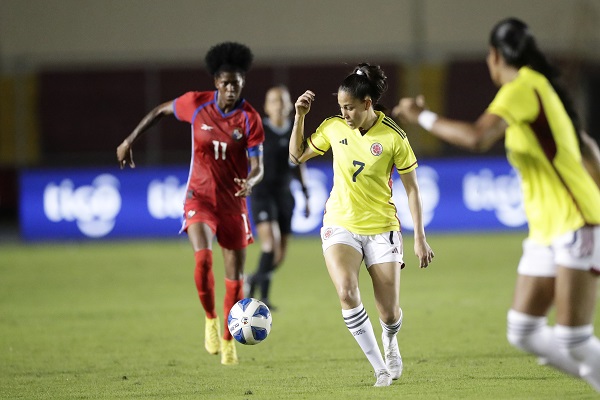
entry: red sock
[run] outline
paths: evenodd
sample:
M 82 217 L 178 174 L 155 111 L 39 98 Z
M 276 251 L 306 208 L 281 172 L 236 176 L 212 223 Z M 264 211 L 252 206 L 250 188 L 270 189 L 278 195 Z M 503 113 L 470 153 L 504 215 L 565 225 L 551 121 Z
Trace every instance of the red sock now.
M 226 340 L 232 340 L 232 337 L 229 331 L 227 321 L 227 317 L 231 309 L 235 303 L 243 298 L 243 280 L 233 280 L 225 279 L 226 294 L 224 300 L 224 312 L 225 318 L 224 325 L 225 325 L 223 337 Z
M 208 249 L 204 249 L 194 253 L 196 263 L 194 276 L 199 298 L 208 318 L 213 319 L 217 317 L 215 306 L 215 302 L 214 277 L 212 267 L 212 251 Z

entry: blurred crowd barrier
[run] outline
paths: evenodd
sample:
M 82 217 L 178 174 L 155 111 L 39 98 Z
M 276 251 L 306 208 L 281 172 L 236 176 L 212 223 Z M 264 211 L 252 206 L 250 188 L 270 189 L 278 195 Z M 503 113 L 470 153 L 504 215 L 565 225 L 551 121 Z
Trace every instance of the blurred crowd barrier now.
M 200 65 L 173 66 L 146 65 L 126 67 L 43 68 L 34 74 L 20 74 L 0 78 L 0 216 L 17 217 L 19 200 L 17 175 L 25 168 L 88 167 L 102 167 L 116 165 L 115 149 L 150 109 L 165 101 L 171 100 L 190 90 L 213 90 L 213 80 Z M 407 65 L 369 60 L 382 66 L 388 77 L 389 89 L 380 102 L 390 110 L 402 96 L 424 93 L 431 109 L 450 117 L 473 120 L 486 108 L 496 91 L 489 78 L 483 55 L 475 59 L 459 59 L 438 64 Z M 257 65 L 248 73 L 243 95 L 262 115 L 265 91 L 274 84 L 285 84 L 290 90 L 293 100 L 308 88 L 318 95 L 306 122 L 306 130 L 309 134 L 326 118 L 339 112 L 335 95 L 339 83 L 352 70 L 353 65 L 328 63 L 305 65 Z M 188 165 L 191 145 L 189 125 L 179 122 L 174 118 L 166 118 L 156 125 L 134 146 L 134 157 L 138 166 Z M 600 104 L 600 63 L 569 60 L 562 63 L 565 85 L 573 95 L 585 125 L 596 139 L 600 141 L 600 113 L 595 111 Z M 417 156 L 429 158 L 466 157 L 465 152 L 441 142 L 414 126 L 407 126 L 398 121 L 406 131 Z M 501 142 L 490 152 L 492 156 L 503 156 L 503 146 Z
M 146 167 L 124 170 L 113 168 L 30 169 L 20 172 L 19 221 L 22 238 L 28 241 L 100 239 L 175 238 L 181 226 L 188 168 L 182 167 Z M 518 177 L 503 157 L 429 159 L 421 161 L 417 173 L 422 194 L 424 223 L 428 232 L 457 232 L 523 230 L 526 224 Z M 325 205 L 333 183 L 333 173 L 330 163 L 310 160 L 308 166 L 309 216 L 304 215 L 305 199 L 298 182 L 292 182 L 291 186 L 296 202 L 292 223 L 293 233 L 300 235 L 319 235 Z M 393 196 L 403 230 L 412 230 L 412 222 L 405 193 L 399 175 L 393 174 Z

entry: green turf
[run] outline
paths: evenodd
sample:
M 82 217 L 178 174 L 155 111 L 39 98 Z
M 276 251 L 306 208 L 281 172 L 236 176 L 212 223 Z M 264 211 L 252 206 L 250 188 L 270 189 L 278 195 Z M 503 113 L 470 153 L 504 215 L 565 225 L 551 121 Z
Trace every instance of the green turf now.
M 338 300 L 323 263 L 317 238 L 293 238 L 286 263 L 274 278 L 272 299 L 280 308 L 274 315 L 270 338 L 258 346 L 238 346 L 240 366 L 222 367 L 219 357 L 207 354 L 203 348 L 203 316 L 193 283 L 193 255 L 186 240 L 25 245 L 0 244 L 0 399 L 126 399 L 130 398 L 187 399 L 586 399 L 596 397 L 587 384 L 536 364 L 535 359 L 511 348 L 505 340 L 505 315 L 511 299 L 522 234 L 497 234 L 493 235 L 430 235 L 429 240 L 437 256 L 428 270 L 416 269 L 410 236 L 405 242 L 405 258 L 408 265 L 402 274 L 401 301 L 405 316 L 399 339 L 405 366 L 403 377 L 389 388 L 372 388 L 374 380 L 370 366 L 343 323 Z M 381 330 L 377 320 L 368 274 L 364 270 L 360 277 L 363 300 L 378 336 Z M 217 249 L 214 254 L 218 304 L 220 309 L 224 292 L 221 254 Z M 251 245 L 248 252 L 248 269 L 254 269 L 259 246 Z

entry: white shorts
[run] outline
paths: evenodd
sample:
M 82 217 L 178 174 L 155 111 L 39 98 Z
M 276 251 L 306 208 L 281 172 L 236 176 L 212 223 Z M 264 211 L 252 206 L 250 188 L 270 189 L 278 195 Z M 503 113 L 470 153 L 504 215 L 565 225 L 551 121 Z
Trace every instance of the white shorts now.
M 399 262 L 404 269 L 402 237 L 398 231 L 392 231 L 375 235 L 361 235 L 355 234 L 339 226 L 323 226 L 321 230 L 322 247 L 324 252 L 331 246 L 335 244 L 344 244 L 352 247 L 362 254 L 367 269 L 372 265 L 389 262 Z
M 600 272 L 600 226 L 587 226 L 560 236 L 553 241 L 551 245 L 547 246 L 534 242 L 529 239 L 525 239 L 523 243 L 523 254 L 519 263 L 518 269 L 518 273 L 522 275 L 545 277 L 556 277 L 558 266 L 587 271 Z

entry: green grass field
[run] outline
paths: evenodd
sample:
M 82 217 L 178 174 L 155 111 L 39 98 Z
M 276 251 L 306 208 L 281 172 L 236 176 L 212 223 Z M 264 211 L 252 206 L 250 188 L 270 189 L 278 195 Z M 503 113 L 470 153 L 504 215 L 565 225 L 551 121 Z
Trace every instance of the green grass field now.
M 535 359 L 511 348 L 505 338 L 505 316 L 510 303 L 523 233 L 484 235 L 429 235 L 429 241 L 437 256 L 426 271 L 416 267 L 410 237 L 405 242 L 406 269 L 402 272 L 401 303 L 405 316 L 399 340 L 405 366 L 402 378 L 388 388 L 374 388 L 371 367 L 343 323 L 337 298 L 324 265 L 318 238 L 293 238 L 287 261 L 275 277 L 272 297 L 279 310 L 273 314 L 273 328 L 267 340 L 258 346 L 238 346 L 240 366 L 222 367 L 219 357 L 207 354 L 203 347 L 203 316 L 193 282 L 193 255 L 186 239 L 146 242 L 98 242 L 32 245 L 0 244 L 0 398 L 5 399 L 305 399 L 589 399 L 598 397 L 587 384 L 536 364 Z M 378 336 L 382 332 L 377 320 L 368 273 L 360 275 L 363 300 Z M 217 303 L 221 308 L 224 288 L 221 253 L 215 249 Z M 247 270 L 254 270 L 259 248 L 253 244 L 248 251 Z M 599 317 L 595 328 L 600 331 Z

